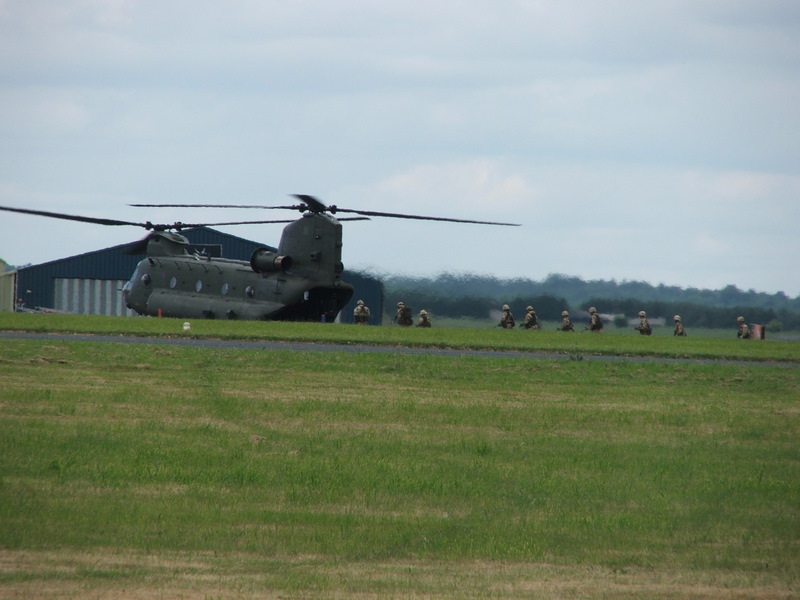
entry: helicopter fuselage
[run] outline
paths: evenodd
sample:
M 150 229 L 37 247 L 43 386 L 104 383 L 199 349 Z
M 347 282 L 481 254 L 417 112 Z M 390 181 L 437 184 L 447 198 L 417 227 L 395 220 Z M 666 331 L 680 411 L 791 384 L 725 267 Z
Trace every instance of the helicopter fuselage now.
M 277 255 L 265 248 L 256 249 L 249 262 L 189 254 L 186 250 L 189 240 L 176 233 L 160 232 L 152 235 L 147 247 L 147 258 L 139 262 L 134 273 L 122 290 L 128 308 L 142 315 L 187 318 L 272 320 L 333 321 L 352 296 L 354 287 L 340 278 L 343 268 L 341 261 L 341 224 L 334 218 L 325 214 L 308 213 L 284 229 Z

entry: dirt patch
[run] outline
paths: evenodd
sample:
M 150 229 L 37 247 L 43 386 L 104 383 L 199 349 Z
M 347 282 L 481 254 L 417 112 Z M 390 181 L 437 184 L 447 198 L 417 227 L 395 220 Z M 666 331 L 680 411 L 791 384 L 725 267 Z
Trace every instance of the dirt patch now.
M 414 561 L 361 562 L 314 556 L 268 557 L 253 554 L 221 555 L 214 553 L 157 553 L 99 551 L 90 553 L 63 551 L 39 552 L 0 551 L 0 599 L 68 600 L 88 597 L 100 600 L 125 600 L 236 598 L 252 600 L 271 600 L 281 598 L 383 599 L 388 598 L 447 598 L 542 599 L 571 598 L 579 600 L 597 600 L 603 598 L 646 599 L 661 598 L 726 600 L 747 598 L 761 600 L 799 598 L 787 582 L 775 575 L 728 572 L 679 572 L 666 569 L 615 569 L 593 566 L 561 566 L 549 564 L 523 563 Z

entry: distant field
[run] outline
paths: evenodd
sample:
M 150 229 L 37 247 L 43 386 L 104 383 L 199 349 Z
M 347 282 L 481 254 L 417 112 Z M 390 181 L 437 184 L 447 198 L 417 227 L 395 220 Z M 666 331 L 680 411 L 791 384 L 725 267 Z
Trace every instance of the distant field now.
M 514 337 L 560 348 L 574 360 L 499 359 L 276 351 L 219 351 L 194 348 L 66 342 L 0 340 L 0 598 L 793 598 L 800 585 L 800 377 L 797 366 L 607 362 L 581 358 L 621 337 L 575 334 L 567 348 L 556 334 L 488 331 L 460 343 L 504 344 Z M 428 344 L 448 332 L 404 331 L 388 328 L 257 323 L 234 335 L 299 338 L 388 335 L 372 343 Z M 696 338 L 639 340 L 633 342 L 685 343 L 679 353 L 733 353 L 773 347 L 771 356 L 794 362 L 793 344 L 721 341 L 719 347 Z M 115 320 L 40 318 L 22 321 L 26 328 L 62 329 L 77 326 L 114 332 Z M 142 334 L 178 335 L 173 320 L 119 319 Z M 192 335 L 220 335 L 228 323 L 193 322 Z

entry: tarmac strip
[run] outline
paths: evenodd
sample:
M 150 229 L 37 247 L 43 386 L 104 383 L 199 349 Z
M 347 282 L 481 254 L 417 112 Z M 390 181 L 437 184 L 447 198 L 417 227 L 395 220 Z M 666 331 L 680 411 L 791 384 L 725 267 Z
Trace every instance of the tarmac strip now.
M 107 335 L 0 331 L 0 339 L 8 339 L 102 343 L 135 344 L 225 349 L 309 352 L 322 352 L 373 353 L 454 357 L 465 357 L 560 360 L 676 364 L 721 364 L 729 365 L 799 367 L 800 363 L 785 361 L 754 361 L 723 359 L 599 355 L 538 352 L 534 351 L 454 349 L 427 347 L 414 347 L 306 342 L 237 340 L 188 337 L 146 337 L 126 335 Z

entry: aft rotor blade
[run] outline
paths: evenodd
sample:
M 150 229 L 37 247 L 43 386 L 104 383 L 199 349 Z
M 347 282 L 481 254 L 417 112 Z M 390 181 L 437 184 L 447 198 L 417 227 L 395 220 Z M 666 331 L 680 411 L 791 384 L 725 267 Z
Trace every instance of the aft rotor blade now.
M 303 202 L 307 206 L 309 210 L 316 213 L 323 212 L 330 209 L 327 206 L 316 198 L 312 196 L 304 194 L 294 194 L 294 196 Z
M 295 221 L 290 219 L 291 220 L 269 220 L 247 221 L 226 222 L 208 223 L 188 224 L 179 222 L 175 224 L 176 228 L 180 229 L 200 227 L 213 227 L 218 226 L 241 225 L 250 225 L 282 223 L 291 223 Z
M 136 207 L 161 208 L 224 208 L 247 209 L 275 209 L 294 210 L 303 209 L 306 207 L 298 205 L 284 206 L 249 205 L 214 204 L 129 204 L 129 206 Z
M 244 205 L 220 204 L 133 204 L 129 206 L 144 207 L 198 208 L 224 208 L 247 209 L 270 209 L 307 210 L 315 213 L 330 212 L 331 214 L 342 213 L 358 214 L 368 217 L 381 217 L 461 223 L 506 226 L 519 226 L 521 224 L 500 222 L 440 217 L 362 210 L 340 208 L 334 205 L 327 206 L 313 196 L 302 194 L 294 194 L 303 204 L 299 205 L 285 206 L 254 205 L 250 204 Z
M 211 204 L 185 203 L 175 204 L 171 203 L 165 204 L 145 204 L 140 203 L 128 205 L 135 207 L 162 208 L 221 208 L 244 209 L 273 209 L 296 210 L 307 210 L 318 213 L 327 211 L 328 207 L 311 195 L 295 194 L 293 196 L 299 199 L 304 204 L 285 206 L 287 205 L 276 206 L 272 205 L 236 204 Z
M 353 213 L 373 217 L 385 217 L 406 219 L 435 221 L 476 224 L 507 226 L 520 226 L 520 224 L 499 222 L 439 217 L 393 213 L 373 211 L 345 209 L 332 206 L 328 208 L 334 214 L 338 212 L 349 213 Z
M 245 225 L 274 224 L 286 224 L 295 222 L 298 219 L 288 219 L 286 220 L 267 220 L 245 221 L 227 222 L 205 223 L 192 224 L 179 222 L 173 224 L 172 228 L 178 229 L 182 229 L 200 227 L 211 227 L 222 226 Z M 354 221 L 371 220 L 367 217 L 346 217 L 336 220 L 349 221 Z
M 357 214 L 373 217 L 385 217 L 418 220 L 424 220 L 446 222 L 508 226 L 521 226 L 518 224 L 476 220 L 461 219 L 444 217 L 435 217 L 384 212 L 349 209 L 340 208 L 334 205 L 330 206 L 326 206 L 320 201 L 313 196 L 300 194 L 293 195 L 305 203 L 312 212 L 320 212 L 327 211 L 335 215 L 337 212 Z
M 112 219 L 98 218 L 35 210 L 7 207 L 0 206 L 0 210 L 19 213 L 74 221 L 112 226 L 135 226 L 150 229 L 154 228 L 153 224 L 149 223 L 144 223 L 124 221 Z

